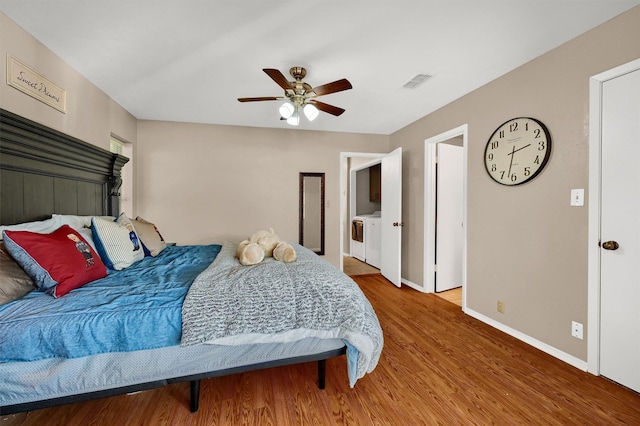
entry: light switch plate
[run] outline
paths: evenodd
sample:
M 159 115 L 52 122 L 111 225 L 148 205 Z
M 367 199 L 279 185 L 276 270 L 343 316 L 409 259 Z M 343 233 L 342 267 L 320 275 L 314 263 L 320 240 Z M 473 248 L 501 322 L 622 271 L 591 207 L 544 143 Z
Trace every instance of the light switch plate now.
M 584 206 L 584 189 L 572 189 L 571 192 L 571 198 L 570 205 L 573 206 Z

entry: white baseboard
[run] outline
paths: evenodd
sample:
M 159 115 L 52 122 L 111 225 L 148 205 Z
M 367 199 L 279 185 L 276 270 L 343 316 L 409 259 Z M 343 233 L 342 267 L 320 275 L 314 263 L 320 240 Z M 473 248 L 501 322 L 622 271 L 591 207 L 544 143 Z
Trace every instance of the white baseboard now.
M 425 291 L 423 287 L 410 281 L 405 279 L 401 279 L 401 283 L 417 291 L 422 292 L 424 293 Z
M 583 371 L 587 371 L 587 362 L 580 359 L 572 355 L 568 354 L 534 338 L 505 325 L 495 320 L 477 312 L 467 308 L 465 313 L 489 325 L 538 349 L 575 367 Z
M 468 315 L 532 346 L 570 365 L 583 371 L 588 371 L 588 366 L 587 362 L 560 350 L 499 322 L 493 319 L 468 308 L 463 311 Z M 403 278 L 401 282 L 414 290 L 425 293 L 425 291 L 423 287 Z
M 463 311 L 468 315 L 530 345 L 583 371 L 588 371 L 588 366 L 587 362 L 538 340 L 519 331 L 505 325 L 493 319 L 468 308 Z M 426 292 L 423 286 L 416 284 L 406 279 L 401 279 L 402 284 L 422 293 Z M 351 257 L 351 253 L 343 253 L 343 256 Z

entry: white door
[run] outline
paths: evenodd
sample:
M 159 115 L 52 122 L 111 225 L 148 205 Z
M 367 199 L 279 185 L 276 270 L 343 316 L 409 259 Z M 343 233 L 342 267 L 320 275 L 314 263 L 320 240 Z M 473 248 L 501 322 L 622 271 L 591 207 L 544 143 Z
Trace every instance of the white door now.
M 381 240 L 381 229 L 380 227 L 381 219 L 377 218 L 366 218 L 365 223 L 366 228 L 364 233 L 366 240 L 366 246 L 365 250 L 366 256 L 366 263 L 379 269 L 380 268 L 381 250 L 382 245 Z
M 463 147 L 442 143 L 438 143 L 437 147 L 436 212 L 436 266 L 435 291 L 440 292 L 462 286 L 462 267 L 464 234 L 463 225 Z
M 399 288 L 401 284 L 401 244 L 402 222 L 402 148 L 399 148 L 382 158 L 381 169 L 381 243 L 382 253 L 380 270 L 382 275 Z
M 600 237 L 603 244 L 600 253 L 601 270 L 600 371 L 602 375 L 640 393 L 640 261 L 640 181 L 637 174 L 640 151 L 640 69 L 603 83 L 602 93 L 601 150 L 601 224 Z M 613 242 L 619 245 L 617 249 Z

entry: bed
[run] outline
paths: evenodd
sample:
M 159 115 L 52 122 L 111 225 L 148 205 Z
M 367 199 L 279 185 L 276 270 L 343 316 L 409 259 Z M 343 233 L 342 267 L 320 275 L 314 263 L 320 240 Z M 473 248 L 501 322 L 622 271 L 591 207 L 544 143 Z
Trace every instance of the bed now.
M 128 159 L 47 128 L 4 110 L 0 110 L 0 175 L 1 181 L 0 222 L 5 232 L 4 248 L 17 258 L 16 250 L 29 249 L 20 237 L 50 238 L 58 232 L 81 239 L 74 246 L 80 254 L 84 241 L 92 244 L 82 258 L 89 270 L 106 257 L 107 273 L 82 285 L 43 287 L 0 307 L 0 415 L 149 389 L 176 382 L 190 381 L 192 413 L 198 410 L 200 379 L 303 362 L 318 362 L 318 387 L 324 389 L 324 370 L 328 358 L 346 355 L 350 385 L 375 368 L 383 345 L 382 331 L 371 306 L 352 280 L 310 251 L 296 244 L 297 261 L 286 265 L 271 258 L 254 267 L 243 267 L 236 261 L 234 242 L 197 246 L 164 245 L 154 256 L 150 252 L 121 269 L 111 256 L 99 228 L 128 218 L 119 212 L 120 169 Z

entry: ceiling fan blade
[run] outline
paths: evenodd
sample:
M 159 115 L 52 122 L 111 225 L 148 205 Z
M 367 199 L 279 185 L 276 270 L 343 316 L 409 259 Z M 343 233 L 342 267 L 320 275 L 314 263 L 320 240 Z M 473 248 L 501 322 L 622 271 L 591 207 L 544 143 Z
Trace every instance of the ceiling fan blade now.
M 284 75 L 280 71 L 276 69 L 268 69 L 263 69 L 263 71 L 270 77 L 282 88 L 286 91 L 289 90 L 294 90 L 294 88 Z
M 238 98 L 239 103 L 240 102 L 247 102 L 266 101 L 272 101 L 282 99 L 279 97 L 250 97 L 248 98 Z
M 320 96 L 328 94 L 342 91 L 347 90 L 352 88 L 351 83 L 346 79 L 342 79 L 329 83 L 316 87 L 315 87 L 310 91 L 315 92 L 316 96 Z
M 315 105 L 317 109 L 335 116 L 340 116 L 343 112 L 344 114 L 345 110 L 341 108 L 331 105 L 315 100 L 310 100 L 308 103 Z

